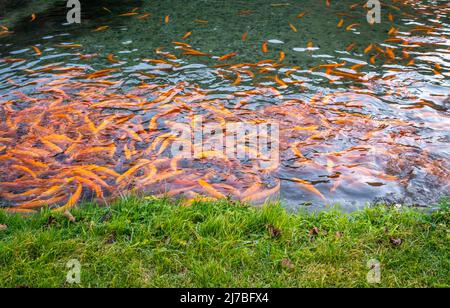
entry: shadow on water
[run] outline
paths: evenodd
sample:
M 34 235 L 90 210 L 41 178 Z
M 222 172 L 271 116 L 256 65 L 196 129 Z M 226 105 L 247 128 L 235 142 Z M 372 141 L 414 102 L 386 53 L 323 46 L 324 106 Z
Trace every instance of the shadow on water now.
M 67 33 L 73 39 L 86 34 L 86 30 L 106 22 L 113 27 L 121 26 L 126 20 L 116 19 L 111 20 L 110 15 L 105 15 L 105 8 L 114 12 L 124 12 L 134 7 L 140 7 L 144 1 L 138 0 L 115 1 L 111 0 L 93 1 L 81 1 L 81 17 L 82 23 L 69 25 L 66 20 L 67 14 L 70 9 L 66 7 L 67 1 L 63 0 L 55 0 L 53 4 L 43 11 L 38 13 L 38 17 L 35 21 L 30 22 L 29 10 L 25 16 L 21 16 L 15 21 L 11 28 L 14 29 L 14 45 L 17 50 L 28 46 L 32 43 L 38 43 L 42 41 L 42 38 L 48 35 L 60 34 L 62 38 L 56 42 L 66 40 Z M 26 0 L 15 1 L 5 0 L 0 0 L 0 17 L 21 8 L 28 7 L 32 1 Z M 0 44 L 0 52 L 4 52 L 6 49 L 3 44 Z

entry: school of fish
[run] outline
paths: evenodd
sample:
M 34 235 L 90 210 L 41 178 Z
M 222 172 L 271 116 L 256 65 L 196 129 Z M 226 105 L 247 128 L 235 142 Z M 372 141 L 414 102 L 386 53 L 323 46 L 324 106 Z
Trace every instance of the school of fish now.
M 181 58 L 205 58 L 216 63 L 209 68 L 215 76 L 234 89 L 233 93 L 219 96 L 213 91 L 193 82 L 179 80 L 173 83 L 160 83 L 153 73 L 138 71 L 141 83 L 131 88 L 122 86 L 125 81 L 115 77 L 121 69 L 113 66 L 121 61 L 119 54 L 82 54 L 82 44 L 62 44 L 54 47 L 77 51 L 81 60 L 103 56 L 112 66 L 98 70 L 83 66 L 63 66 L 57 63 L 22 72 L 33 81 L 8 80 L 12 90 L 0 95 L 0 204 L 6 212 L 33 213 L 48 205 L 57 212 L 69 210 L 84 200 L 94 200 L 105 203 L 128 193 L 171 197 L 184 196 L 186 206 L 198 200 L 231 199 L 254 203 L 261 203 L 282 193 L 284 188 L 299 191 L 303 199 L 333 202 L 340 190 L 351 194 L 359 190 L 375 191 L 387 188 L 390 193 L 407 193 L 415 181 L 428 181 L 444 192 L 450 191 L 449 132 L 450 128 L 449 93 L 434 93 L 427 99 L 409 90 L 407 74 L 413 74 L 417 63 L 434 78 L 449 79 L 450 67 L 416 55 L 419 49 L 439 49 L 450 55 L 450 36 L 440 31 L 439 19 L 450 11 L 450 4 L 418 7 L 413 1 L 395 0 L 386 19 L 393 23 L 395 19 L 409 14 L 403 12 L 403 7 L 413 8 L 419 14 L 433 14 L 436 23 L 425 26 L 412 24 L 409 31 L 391 28 L 384 41 L 360 47 L 357 41 L 344 49 L 349 53 L 356 52 L 366 55 L 367 62 L 358 64 L 346 62 L 328 63 L 306 68 L 285 65 L 288 51 L 281 51 L 276 59 L 261 58 L 248 63 L 235 63 L 238 52 L 215 55 L 192 46 L 188 39 L 197 33 L 188 31 L 168 48 L 155 50 L 156 57 L 141 59 L 159 71 L 169 74 L 179 67 Z M 257 159 L 229 158 L 221 149 L 213 151 L 196 148 L 194 157 L 178 157 L 171 154 L 173 143 L 192 141 L 173 133 L 172 128 L 178 124 L 192 125 L 197 115 L 202 116 L 204 126 L 215 124 L 223 127 L 228 123 L 278 124 L 280 128 L 279 144 L 280 162 L 269 169 L 257 169 Z M 298 97 L 291 93 L 307 91 L 305 78 L 323 78 L 331 85 L 351 84 L 336 91 Z M 379 114 L 376 94 L 380 87 L 388 89 L 383 98 L 403 98 L 407 104 L 390 106 L 391 115 Z M 353 32 L 360 25 L 352 20 L 351 14 L 343 13 L 337 16 L 336 28 Z M 286 31 L 302 32 L 301 20 L 307 17 L 308 12 L 295 12 L 295 21 L 286 22 Z M 128 18 L 146 19 L 152 15 L 137 8 L 119 15 Z M 0 62 L 12 65 L 29 60 L 21 58 L 0 58 Z M 14 31 L 0 24 L 0 38 L 14 35 Z M 264 56 L 270 51 L 270 43 L 262 40 L 259 48 Z M 30 52 L 39 57 L 46 53 L 37 46 L 30 46 Z M 367 73 L 364 68 L 383 67 L 382 74 Z M 176 23 L 176 19 L 169 15 L 160 17 L 164 24 Z M 416 116 L 417 121 L 395 116 L 396 112 Z M 348 9 L 365 11 L 364 3 L 357 3 Z M 253 107 L 260 101 L 277 102 L 257 108 Z M 106 25 L 91 30 L 95 32 L 109 31 Z M 305 50 L 314 50 L 315 42 L 308 42 Z M 30 23 L 38 20 L 40 15 L 32 13 Z M 333 5 L 333 1 L 323 1 L 325 8 Z M 237 15 L 249 15 L 252 11 L 239 11 Z M 249 35 L 246 31 L 240 39 L 246 41 Z M 208 24 L 208 20 L 195 20 L 201 24 Z M 34 87 L 33 92 L 25 91 L 30 86 Z M 439 134 L 431 136 L 426 131 Z

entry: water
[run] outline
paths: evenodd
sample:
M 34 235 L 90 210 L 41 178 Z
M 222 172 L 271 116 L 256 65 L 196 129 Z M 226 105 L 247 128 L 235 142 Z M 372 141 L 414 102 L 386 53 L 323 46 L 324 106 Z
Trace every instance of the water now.
M 290 208 L 307 204 L 319 209 L 330 203 L 339 203 L 349 211 L 377 201 L 426 206 L 449 193 L 450 77 L 450 7 L 446 1 L 383 1 L 381 24 L 370 26 L 366 20 L 366 12 L 357 1 L 331 1 L 329 8 L 324 1 L 226 1 L 173 1 L 102 1 L 82 5 L 82 24 L 67 25 L 65 1 L 56 1 L 35 7 L 25 0 L 23 7 L 7 9 L 0 22 L 5 27 L 0 37 L 0 168 L 0 203 L 14 211 L 33 211 L 46 204 L 67 209 L 82 199 L 108 200 L 131 191 L 136 193 L 182 195 L 190 199 L 227 196 L 256 203 L 280 196 Z M 254 159 L 231 159 L 212 151 L 195 158 L 175 159 L 169 150 L 178 137 L 170 131 L 177 123 L 191 124 L 200 114 L 204 125 L 229 123 L 278 124 L 280 129 L 280 162 L 268 170 L 261 170 Z M 37 18 L 30 22 L 33 11 Z

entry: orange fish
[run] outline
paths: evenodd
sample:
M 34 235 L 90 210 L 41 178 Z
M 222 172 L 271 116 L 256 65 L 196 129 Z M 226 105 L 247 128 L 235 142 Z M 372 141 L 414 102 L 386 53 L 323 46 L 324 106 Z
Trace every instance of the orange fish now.
M 361 24 L 357 23 L 353 23 L 355 24 L 352 24 L 346 27 L 346 31 L 350 31 L 351 30 L 357 26 Z
M 291 23 L 289 23 L 289 26 L 293 32 L 296 32 L 294 33 L 298 32 L 297 28 Z
M 389 58 L 391 59 L 395 59 L 396 57 L 394 52 L 391 48 L 387 47 L 386 49 L 386 53 Z
M 368 45 L 368 46 L 364 51 L 365 54 L 369 53 L 373 48 L 373 44 L 372 44 Z
M 263 42 L 262 47 L 262 51 L 263 53 L 267 53 L 268 51 L 268 46 L 267 42 Z
M 139 13 L 135 12 L 127 12 L 129 13 L 125 13 L 118 15 L 124 17 L 139 15 Z
M 228 54 L 227 54 L 223 56 L 222 56 L 217 60 L 222 61 L 223 61 L 231 58 L 236 56 L 238 54 L 236 53 L 230 53 Z
M 67 203 L 63 206 L 55 210 L 57 212 L 63 212 L 71 208 L 76 205 L 76 204 L 79 200 L 81 196 L 83 187 L 81 186 L 83 185 L 79 184 L 75 192 L 69 199 Z
M 91 31 L 94 32 L 104 31 L 110 28 L 109 27 L 109 26 L 99 26 L 99 27 Z
M 181 38 L 185 40 L 186 39 L 190 36 L 191 36 L 193 32 L 192 31 L 188 32 Z
M 164 19 L 165 24 L 169 24 L 170 20 L 170 16 L 168 15 L 166 15 Z
M 204 180 L 200 179 L 198 182 L 205 190 L 207 192 L 212 196 L 219 199 L 223 199 L 227 197 L 221 193 L 210 184 Z
M 326 199 L 324 195 L 309 182 L 307 181 L 296 178 L 293 178 L 292 181 L 296 183 L 301 187 L 311 192 L 316 195 L 325 200 Z
M 246 41 L 248 36 L 248 32 L 245 32 L 242 36 L 242 38 L 241 36 L 242 41 Z
M 31 22 L 35 21 L 37 17 L 37 16 L 34 12 L 31 16 Z
M 149 13 L 146 13 L 138 17 L 137 18 L 141 20 L 145 19 L 151 16 L 153 14 Z
M 357 45 L 356 43 L 354 43 L 350 44 L 349 46 L 347 46 L 346 50 L 349 52 L 353 50 Z
M 240 85 L 241 81 L 241 75 L 238 71 L 236 74 L 237 76 L 234 82 L 233 83 L 234 86 L 236 86 Z
M 394 17 L 392 13 L 389 13 L 388 16 L 389 21 L 392 23 L 394 22 Z
M 41 50 L 37 47 L 36 46 L 32 46 L 33 50 L 35 51 L 36 55 L 41 56 L 42 54 Z
M 118 63 L 121 61 L 119 61 L 115 59 L 114 60 L 114 56 L 113 54 L 109 54 L 107 57 L 107 60 L 112 63 Z
M 280 62 L 282 62 L 285 58 L 285 53 L 282 51 L 280 51 L 279 63 Z

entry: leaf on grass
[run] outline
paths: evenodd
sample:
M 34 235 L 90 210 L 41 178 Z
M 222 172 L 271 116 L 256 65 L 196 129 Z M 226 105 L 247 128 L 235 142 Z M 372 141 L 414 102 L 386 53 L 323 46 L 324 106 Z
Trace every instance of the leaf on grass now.
M 45 225 L 47 227 L 49 227 L 55 224 L 56 220 L 55 217 L 51 216 L 49 216 Z
M 110 211 L 108 211 L 105 215 L 100 218 L 100 222 L 103 223 L 109 221 L 113 216 L 112 212 Z
M 291 270 L 295 268 L 295 266 L 293 262 L 289 259 L 286 258 L 282 260 L 281 263 L 282 268 L 291 269 Z
M 394 246 L 398 246 L 402 245 L 403 241 L 401 238 L 398 238 L 390 237 L 390 243 Z
M 316 227 L 314 227 L 314 228 L 310 230 L 310 233 L 309 231 L 310 236 L 315 236 L 319 235 L 319 231 L 320 232 L 318 228 Z
M 272 225 L 268 225 L 267 227 L 270 237 L 274 238 L 278 238 L 281 234 L 281 230 Z
M 66 210 L 63 214 L 63 216 L 67 218 L 70 222 L 76 222 L 76 220 L 74 216 L 69 212 L 71 211 Z
M 0 231 L 6 231 L 8 228 L 8 226 L 3 224 L 0 224 Z
M 116 232 L 114 231 L 111 233 L 110 233 L 106 241 L 106 244 L 114 244 L 116 241 Z

